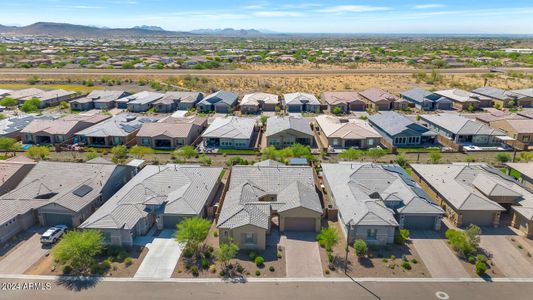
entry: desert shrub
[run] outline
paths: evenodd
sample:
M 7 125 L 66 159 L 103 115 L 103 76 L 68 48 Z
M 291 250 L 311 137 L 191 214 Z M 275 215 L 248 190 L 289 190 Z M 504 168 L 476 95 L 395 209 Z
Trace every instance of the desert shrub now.
M 484 275 L 485 274 L 487 270 L 487 264 L 481 261 L 477 261 L 475 265 L 475 272 L 480 276 Z
M 356 255 L 356 256 L 360 258 L 365 256 L 366 255 L 368 251 L 368 247 L 365 241 L 359 239 L 354 242 L 354 247 Z
M 244 269 L 244 267 L 242 265 L 238 264 L 236 268 L 237 272 L 239 273 L 243 273 Z
M 411 266 L 409 262 L 408 261 L 404 261 L 403 263 L 402 261 L 401 267 L 407 270 L 411 270 Z
M 260 276 L 261 274 L 260 270 L 256 270 L 255 274 L 256 276 Z
M 209 272 L 212 273 L 216 273 L 217 269 L 215 264 L 211 265 L 209 267 Z
M 254 261 L 257 256 L 257 253 L 253 251 L 250 251 L 248 254 L 248 258 L 249 256 L 250 260 Z
M 264 263 L 264 258 L 261 256 L 257 256 L 254 261 L 255 261 L 256 266 L 262 266 Z
M 274 272 L 275 270 L 274 266 L 270 266 L 269 269 L 270 272 Z
M 203 268 L 205 269 L 209 267 L 209 261 L 207 259 L 203 258 L 201 262 Z
M 404 245 L 405 243 L 409 238 L 410 233 L 409 230 L 405 229 L 400 229 L 395 235 L 394 242 L 399 245 Z
M 124 261 L 125 265 L 128 266 L 132 265 L 133 263 L 133 259 L 131 257 L 127 257 Z
M 410 261 L 414 264 L 417 264 L 418 262 L 416 258 L 414 258 Z
M 67 266 L 64 266 L 62 271 L 64 275 L 68 275 L 72 273 L 73 269 L 70 265 L 65 265 Z
M 117 256 L 117 261 L 122 262 L 123 262 L 129 257 L 129 253 L 123 250 L 124 251 L 120 251 Z
M 111 261 L 110 261 L 107 259 L 102 262 L 102 267 L 106 269 L 109 269 L 111 266 Z
M 194 250 L 188 247 L 186 247 L 183 251 L 182 253 L 184 257 L 189 258 L 191 258 L 193 256 L 194 252 Z
M 190 268 L 192 274 L 194 275 L 192 276 L 197 276 L 199 275 L 198 266 L 194 265 Z

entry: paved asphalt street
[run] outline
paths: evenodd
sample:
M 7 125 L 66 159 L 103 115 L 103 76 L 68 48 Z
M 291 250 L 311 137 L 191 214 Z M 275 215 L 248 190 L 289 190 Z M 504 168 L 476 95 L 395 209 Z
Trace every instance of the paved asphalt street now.
M 38 282 L 42 283 L 51 282 L 51 287 L 47 290 L 12 290 L 8 291 L 0 289 L 0 299 L 4 300 L 19 299 L 30 299 L 34 300 L 47 299 L 59 300 L 66 299 L 126 299 L 130 300 L 163 299 L 215 299 L 220 300 L 251 299 L 289 299 L 293 300 L 332 299 L 391 299 L 400 300 L 462 299 L 477 300 L 500 299 L 512 300 L 533 299 L 533 283 L 474 283 L 440 282 L 364 282 L 360 284 L 353 282 L 297 282 L 277 283 L 273 282 L 257 283 L 188 283 L 166 282 L 100 282 L 86 285 L 77 285 L 66 282 L 60 283 L 48 281 L 32 280 L 0 279 L 1 288 L 6 283 Z
M 195 70 L 179 69 L 173 70 L 169 69 L 163 70 L 141 70 L 129 69 L 125 70 L 117 69 L 113 70 L 103 69 L 41 69 L 37 68 L 31 69 L 17 69 L 1 68 L 0 75 L 38 75 L 42 76 L 49 75 L 95 75 L 118 76 L 124 75 L 137 76 L 162 75 L 184 75 L 207 76 L 247 76 L 251 75 L 270 76 L 280 75 L 281 76 L 309 76 L 332 75 L 363 75 L 367 74 L 398 75 L 408 75 L 421 72 L 431 72 L 431 70 L 425 69 L 346 69 L 342 70 L 326 69 L 290 70 Z M 451 69 L 439 69 L 438 71 L 443 74 L 481 74 L 490 72 L 489 68 L 461 68 Z M 529 73 L 533 72 L 533 68 L 500 68 L 503 70 L 515 70 Z

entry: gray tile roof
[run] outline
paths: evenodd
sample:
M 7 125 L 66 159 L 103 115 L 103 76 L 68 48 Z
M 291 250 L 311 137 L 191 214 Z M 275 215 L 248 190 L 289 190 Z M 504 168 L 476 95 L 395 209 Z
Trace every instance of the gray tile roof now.
M 309 167 L 281 166 L 234 166 L 231 173 L 230 182 L 217 223 L 217 228 L 236 228 L 246 225 L 251 225 L 268 230 L 272 209 L 281 212 L 298 207 L 303 207 L 322 214 L 321 204 L 315 189 L 313 174 L 313 169 Z M 275 201 L 263 201 L 264 197 L 269 198 L 274 197 Z
M 425 115 L 421 115 L 421 119 L 426 122 L 434 124 L 451 132 L 455 134 L 462 135 L 486 135 L 503 136 L 506 134 L 501 131 L 490 127 L 484 124 L 455 114 L 443 113 L 444 114 Z
M 89 218 L 79 227 L 84 228 L 132 229 L 143 217 L 147 216 L 147 206 L 155 206 L 160 213 L 187 216 L 195 216 L 200 214 L 206 205 L 213 190 L 217 188 L 218 179 L 223 168 L 214 168 L 191 165 L 182 165 L 168 164 L 163 166 L 150 165 L 145 167 L 131 180 Z
M 90 93 L 85 97 L 77 99 L 71 101 L 71 103 L 77 103 L 98 102 L 111 102 L 125 96 L 129 95 L 129 93 L 122 91 L 100 90 L 95 90 Z
M 318 99 L 312 94 L 306 93 L 290 93 L 288 94 L 284 94 L 284 104 L 287 105 L 299 105 L 303 104 L 320 105 L 320 103 Z
M 164 97 L 154 103 L 159 104 L 163 104 L 184 103 L 195 103 L 199 101 L 203 98 L 203 94 L 199 92 L 168 92 L 164 94 Z
M 273 94 L 266 93 L 260 92 L 256 92 L 258 93 L 254 93 L 245 95 L 241 101 L 240 105 L 259 105 L 260 103 L 261 102 L 267 104 L 278 104 L 279 102 L 279 98 L 277 95 Z
M 326 115 L 319 115 L 316 119 L 317 123 L 328 138 L 355 139 L 381 138 L 381 135 L 365 121 L 360 119 L 350 118 L 352 119 L 347 119 Z
M 485 210 L 492 211 L 504 211 L 505 209 L 497 203 L 491 200 L 484 195 L 482 191 L 487 191 L 491 189 L 488 185 L 494 185 L 494 181 L 507 186 L 513 182 L 506 178 L 497 170 L 482 164 L 432 164 L 428 165 L 424 164 L 413 164 L 412 168 L 456 209 L 461 210 L 474 210 L 481 211 Z M 481 181 L 487 181 L 485 184 Z
M 525 89 L 513 90 L 512 92 L 522 95 L 530 97 L 533 97 L 533 88 L 527 88 Z
M 271 136 L 289 129 L 291 129 L 304 134 L 311 136 L 313 136 L 313 134 L 310 123 L 309 119 L 289 116 L 274 116 L 268 118 L 267 121 L 266 136 Z
M 254 166 L 282 166 L 286 165 L 282 163 L 271 159 L 266 159 L 268 160 L 259 161 L 261 162 L 254 163 Z
M 485 96 L 496 99 L 501 100 L 517 100 L 523 98 L 525 98 L 525 96 L 509 91 L 488 86 L 484 86 L 486 87 L 481 87 L 474 90 L 471 92 Z
M 240 139 L 251 139 L 256 124 L 256 120 L 248 118 L 244 118 L 231 116 L 225 118 L 219 117 L 215 119 L 202 135 L 203 138 L 210 137 L 217 138 Z
M 334 202 L 339 209 L 340 216 L 345 224 L 362 225 L 398 226 L 394 210 L 386 206 L 386 202 L 402 202 L 397 212 L 412 214 L 443 214 L 442 209 L 434 203 L 431 199 L 405 172 L 399 165 L 382 165 L 352 162 L 354 163 L 322 164 L 324 177 L 331 189 Z
M 0 197 L 1 207 L 9 207 L 9 211 L 23 213 L 24 209 L 38 208 L 46 205 L 50 203 L 54 203 L 59 205 L 74 212 L 78 212 L 100 196 L 101 191 L 106 184 L 117 167 L 116 165 L 88 164 L 40 161 L 19 184 L 14 190 Z M 80 196 L 74 193 L 83 186 L 91 187 L 89 191 Z M 0 223 L 5 221 L 4 217 L 13 217 L 17 216 L 4 213 L 0 219 Z
M 125 98 L 129 99 L 128 104 L 149 104 L 154 102 L 164 97 L 164 95 L 160 93 L 154 92 L 143 91 L 133 95 L 127 96 Z
M 436 135 L 438 134 L 404 116 L 395 112 L 389 111 L 384 111 L 370 116 L 368 120 L 372 125 L 380 129 L 391 136 L 393 136 L 406 131 L 416 132 L 420 134 L 429 135 Z
M 138 116 L 129 114 L 119 114 L 105 121 L 85 129 L 76 133 L 76 135 L 80 136 L 95 137 L 108 137 L 115 136 L 119 137 L 123 136 L 127 136 L 139 130 L 144 123 L 153 123 L 158 121 L 159 119 L 155 118 L 151 118 L 143 117 Z
M 218 91 L 216 92 L 211 94 L 202 99 L 199 103 L 200 104 L 214 104 L 220 102 L 226 103 L 230 106 L 234 105 L 237 101 L 238 95 L 234 93 L 226 91 Z

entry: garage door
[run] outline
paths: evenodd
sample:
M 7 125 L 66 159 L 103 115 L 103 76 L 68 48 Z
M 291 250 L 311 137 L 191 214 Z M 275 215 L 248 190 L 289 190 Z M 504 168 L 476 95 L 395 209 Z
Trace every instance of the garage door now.
M 285 231 L 315 231 L 315 219 L 313 218 L 306 218 L 288 217 L 290 218 L 285 218 Z
M 432 230 L 434 227 L 435 221 L 435 217 L 433 216 L 406 216 L 404 219 L 404 228 L 409 229 L 425 229 Z
M 477 212 L 479 213 L 475 213 L 463 214 L 462 226 L 467 226 L 470 224 L 474 224 L 478 226 L 492 226 L 493 220 L 493 213 L 487 213 Z
M 63 225 L 65 225 L 69 227 L 72 227 L 72 217 L 71 215 L 63 214 L 53 214 L 48 213 L 44 214 L 44 221 L 46 226 Z
M 176 229 L 176 225 L 181 221 L 181 217 L 177 216 L 164 215 L 163 218 L 163 224 L 164 228 L 169 229 Z

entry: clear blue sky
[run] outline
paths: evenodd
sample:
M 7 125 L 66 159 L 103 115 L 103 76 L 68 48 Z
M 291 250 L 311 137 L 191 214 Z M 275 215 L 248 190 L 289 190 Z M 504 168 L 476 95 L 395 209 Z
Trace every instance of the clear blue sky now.
M 77 24 L 116 27 L 131 27 L 137 25 L 156 25 L 168 30 L 187 30 L 205 28 L 247 28 L 266 29 L 279 32 L 376 33 L 506 33 L 533 34 L 533 0 L 456 0 L 448 1 L 426 0 L 371 0 L 361 1 L 339 0 L 326 1 L 234 0 L 230 1 L 214 0 L 90 0 L 2 0 L 0 6 L 0 23 L 6 25 L 25 25 L 40 21 L 65 22 Z

